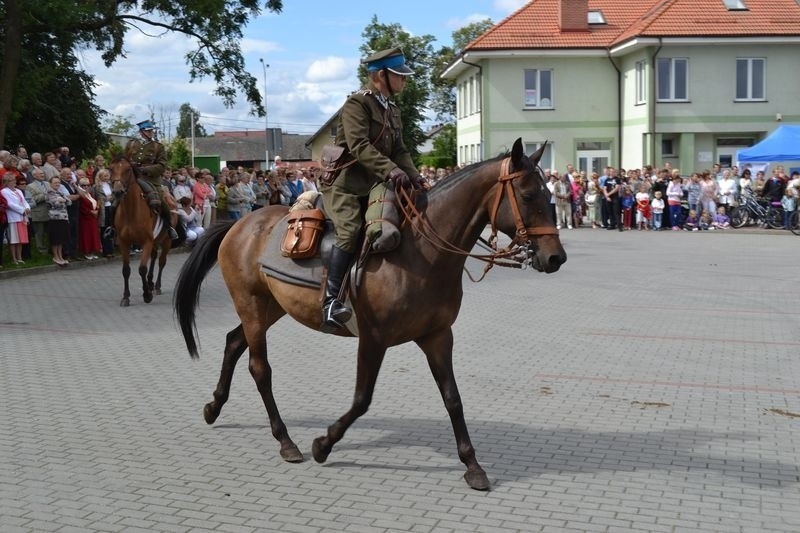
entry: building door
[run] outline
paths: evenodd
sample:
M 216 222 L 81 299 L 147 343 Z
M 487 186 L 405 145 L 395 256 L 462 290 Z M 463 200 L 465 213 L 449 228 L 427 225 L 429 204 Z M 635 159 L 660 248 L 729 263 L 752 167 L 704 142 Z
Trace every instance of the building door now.
M 577 157 L 578 162 L 577 166 L 578 170 L 586 172 L 587 176 L 591 176 L 594 171 L 599 175 L 603 175 L 605 167 L 608 166 L 610 158 L 610 150 L 577 150 Z

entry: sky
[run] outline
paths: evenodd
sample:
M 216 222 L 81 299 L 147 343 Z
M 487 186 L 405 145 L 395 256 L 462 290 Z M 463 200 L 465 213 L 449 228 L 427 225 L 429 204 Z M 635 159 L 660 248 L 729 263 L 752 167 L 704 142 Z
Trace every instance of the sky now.
M 96 50 L 83 50 L 79 56 L 86 71 L 96 77 L 95 103 L 110 114 L 129 119 L 133 123 L 149 118 L 151 108 L 157 121 L 162 121 L 168 131 L 161 132 L 161 139 L 168 140 L 174 136 L 181 104 L 188 102 L 200 115 L 200 123 L 207 132 L 261 130 L 266 126 L 282 128 L 285 133 L 313 134 L 337 111 L 349 93 L 360 88 L 357 76 L 363 32 L 375 15 L 381 25 L 399 24 L 411 35 L 434 35 L 434 49 L 452 45 L 452 32 L 466 25 L 489 18 L 496 24 L 528 1 L 521 0 L 402 0 L 395 2 L 366 2 L 359 0 L 332 2 L 328 0 L 283 0 L 284 8 L 280 15 L 264 11 L 245 28 L 241 46 L 246 67 L 257 79 L 263 96 L 266 82 L 267 118 L 252 116 L 244 97 L 240 95 L 234 108 L 225 108 L 220 97 L 213 95 L 215 84 L 208 80 L 189 82 L 188 68 L 184 60 L 186 52 L 196 48 L 190 39 L 178 35 L 146 36 L 134 29 L 127 34 L 125 46 L 126 58 L 120 58 L 109 68 L 105 68 Z

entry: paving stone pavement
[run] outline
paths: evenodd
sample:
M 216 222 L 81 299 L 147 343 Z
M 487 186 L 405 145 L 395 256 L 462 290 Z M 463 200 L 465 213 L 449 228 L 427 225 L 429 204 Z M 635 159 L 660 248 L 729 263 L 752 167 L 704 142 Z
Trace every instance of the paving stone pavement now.
M 355 340 L 324 336 L 283 318 L 268 334 L 276 397 L 291 434 L 308 458 L 302 464 L 283 463 L 244 359 L 238 366 L 230 399 L 215 426 L 205 425 L 201 413 L 217 381 L 225 333 L 238 323 L 217 270 L 206 279 L 198 313 L 202 359 L 191 362 L 181 342 L 171 310 L 172 286 L 186 254 L 169 257 L 163 294 L 147 305 L 136 288 L 131 308 L 120 308 L 120 263 L 50 271 L 0 282 L 0 532 L 231 531 L 329 532 L 563 531 L 800 531 L 800 381 L 798 287 L 799 239 L 789 234 L 609 232 L 585 229 L 561 232 L 570 259 L 557 274 L 494 268 L 482 284 L 465 283 L 465 298 L 455 330 L 455 367 L 473 442 L 493 484 L 490 492 L 474 492 L 464 484 L 449 421 L 421 352 L 412 344 L 389 350 L 370 412 L 354 425 L 323 466 L 311 460 L 311 441 L 348 408 L 354 384 Z

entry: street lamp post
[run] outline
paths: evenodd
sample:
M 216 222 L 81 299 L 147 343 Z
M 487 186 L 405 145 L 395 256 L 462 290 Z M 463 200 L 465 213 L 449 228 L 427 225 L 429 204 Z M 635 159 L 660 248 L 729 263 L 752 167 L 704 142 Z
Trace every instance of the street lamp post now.
M 268 171 L 270 167 L 269 162 L 269 130 L 268 125 L 267 102 L 267 76 L 266 72 L 269 65 L 261 57 L 259 60 L 262 65 L 264 85 L 264 100 L 265 122 L 265 160 L 266 170 Z

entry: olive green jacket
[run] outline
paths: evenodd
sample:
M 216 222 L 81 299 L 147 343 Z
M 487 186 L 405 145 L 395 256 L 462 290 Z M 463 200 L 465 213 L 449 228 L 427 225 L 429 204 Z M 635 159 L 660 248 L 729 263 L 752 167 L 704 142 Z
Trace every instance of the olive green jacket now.
M 419 174 L 402 139 L 402 125 L 399 108 L 395 104 L 390 102 L 387 110 L 377 98 L 378 91 L 371 83 L 366 88 L 351 94 L 344 104 L 340 113 L 335 144 L 339 146 L 346 146 L 357 163 L 344 169 L 333 185 L 355 195 L 366 196 L 373 185 L 384 180 L 391 170 L 398 167 L 412 177 Z
M 148 181 L 155 185 L 161 186 L 161 179 L 167 164 L 166 152 L 163 145 L 156 141 L 149 141 L 131 140 L 127 148 L 132 163 L 140 165 L 140 169 Z

